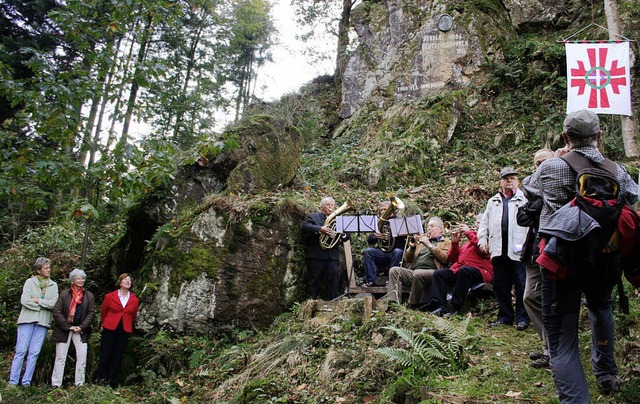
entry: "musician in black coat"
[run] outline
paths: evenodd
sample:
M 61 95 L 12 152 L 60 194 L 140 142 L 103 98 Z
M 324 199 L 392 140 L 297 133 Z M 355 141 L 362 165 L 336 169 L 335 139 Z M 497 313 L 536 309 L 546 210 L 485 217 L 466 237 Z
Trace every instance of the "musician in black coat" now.
M 320 207 L 321 212 L 310 213 L 300 227 L 302 231 L 306 245 L 305 257 L 307 265 L 307 280 L 309 289 L 312 299 L 316 299 L 320 297 L 324 300 L 331 300 L 337 297 L 339 278 L 339 256 L 338 243 L 332 248 L 326 250 L 320 247 L 320 235 L 325 234 L 329 236 L 333 235 L 333 230 L 324 224 L 326 219 L 335 209 L 335 200 L 330 197 L 326 197 L 321 200 Z M 348 238 L 347 234 L 340 237 L 344 240 Z

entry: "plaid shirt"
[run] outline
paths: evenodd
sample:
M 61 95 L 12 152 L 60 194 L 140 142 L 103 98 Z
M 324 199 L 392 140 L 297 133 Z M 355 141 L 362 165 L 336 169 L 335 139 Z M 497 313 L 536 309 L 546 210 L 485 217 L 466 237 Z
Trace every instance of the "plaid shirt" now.
M 549 216 L 567 203 L 576 195 L 577 189 L 575 184 L 576 174 L 565 161 L 560 158 L 551 158 L 542 163 L 531 177 L 529 183 L 524 185 L 527 193 L 544 200 L 540 220 L 540 227 L 546 226 Z M 620 186 L 620 192 L 624 200 L 632 204 L 638 200 L 638 185 L 620 164 L 617 164 L 617 176 Z M 587 146 L 572 149 L 592 161 L 598 163 L 604 160 L 604 156 L 595 148 Z

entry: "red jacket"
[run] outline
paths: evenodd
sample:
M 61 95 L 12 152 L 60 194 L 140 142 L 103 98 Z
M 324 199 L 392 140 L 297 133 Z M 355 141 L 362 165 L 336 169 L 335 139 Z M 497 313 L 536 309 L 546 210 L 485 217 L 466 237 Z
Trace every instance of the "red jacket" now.
M 493 266 L 488 254 L 481 251 L 478 246 L 478 240 L 477 235 L 474 231 L 465 232 L 465 234 L 469 240 L 460 248 L 459 243 L 452 243 L 452 246 L 448 256 L 448 261 L 452 264 L 450 268 L 455 274 L 463 266 L 469 266 L 477 269 L 481 272 L 484 283 L 492 283 L 493 279 Z
M 118 294 L 118 290 L 106 294 L 101 308 L 102 326 L 106 329 L 111 330 L 115 330 L 122 319 L 124 331 L 131 334 L 133 330 L 133 324 L 137 314 L 139 302 L 137 297 L 132 292 L 125 307 L 123 308 Z

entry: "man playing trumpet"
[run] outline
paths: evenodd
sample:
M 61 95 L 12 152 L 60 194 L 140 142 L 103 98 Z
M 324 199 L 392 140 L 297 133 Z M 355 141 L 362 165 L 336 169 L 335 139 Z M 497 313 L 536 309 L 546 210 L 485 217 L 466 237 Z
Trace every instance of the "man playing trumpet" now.
M 442 315 L 456 314 L 461 310 L 470 288 L 474 285 L 480 283 L 491 283 L 493 279 L 493 267 L 488 253 L 480 250 L 476 232 L 472 231 L 467 224 L 458 224 L 451 235 L 452 246 L 448 257 L 451 267 L 437 270 L 433 275 L 431 287 L 431 300 L 429 304 L 430 309 L 434 309 L 431 314 Z M 447 303 L 447 294 L 451 286 L 453 289 L 451 302 Z M 468 241 L 460 248 L 461 235 L 465 235 Z M 482 215 L 477 215 L 475 227 L 479 225 Z
M 385 238 L 388 245 L 391 235 L 387 219 L 387 230 L 385 235 L 379 229 L 368 236 L 368 240 L 369 247 L 364 250 L 365 284 L 363 285 L 369 287 L 375 285 L 376 283 L 378 269 L 385 271 L 392 267 L 398 266 L 403 254 L 403 249 L 406 242 L 406 237 L 398 237 L 390 240 L 394 243 L 387 248 L 383 249 L 378 247 Z M 384 201 L 380 203 L 379 214 L 381 218 L 387 217 L 386 213 L 391 206 L 391 201 Z M 393 214 L 390 219 L 396 217 Z
M 409 243 L 408 247 L 404 254 L 404 261 L 410 264 L 409 268 L 397 266 L 390 268 L 387 295 L 390 303 L 401 303 L 402 285 L 411 286 L 411 292 L 408 300 L 410 307 L 415 308 L 419 307 L 421 295 L 426 288 L 430 287 L 432 275 L 436 270 L 446 267 L 449 253 L 452 244 L 450 239 L 443 237 L 444 224 L 440 218 L 434 216 L 429 219 L 427 225 L 427 232 L 416 241 Z

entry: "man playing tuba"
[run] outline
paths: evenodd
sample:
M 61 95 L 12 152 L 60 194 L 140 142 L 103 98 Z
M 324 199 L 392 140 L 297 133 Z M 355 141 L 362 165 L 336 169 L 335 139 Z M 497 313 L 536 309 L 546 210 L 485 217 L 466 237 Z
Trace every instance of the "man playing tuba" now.
M 301 226 L 306 245 L 305 257 L 307 265 L 307 280 L 310 294 L 312 299 L 320 297 L 325 300 L 332 300 L 337 296 L 339 277 L 339 256 L 338 243 L 333 241 L 336 237 L 342 241 L 347 240 L 349 236 L 345 234 L 341 235 L 335 233 L 333 222 L 327 219 L 333 215 L 335 208 L 335 200 L 330 197 L 324 197 L 320 203 L 320 211 L 309 214 Z
M 365 249 L 364 253 L 365 281 L 364 286 L 368 287 L 375 286 L 378 272 L 383 273 L 388 272 L 389 268 L 398 266 L 402 258 L 406 237 L 392 237 L 389 223 L 389 219 L 395 218 L 395 213 L 398 208 L 389 201 L 382 201 L 379 206 L 380 224 L 377 231 L 368 236 L 368 240 L 369 247 Z

